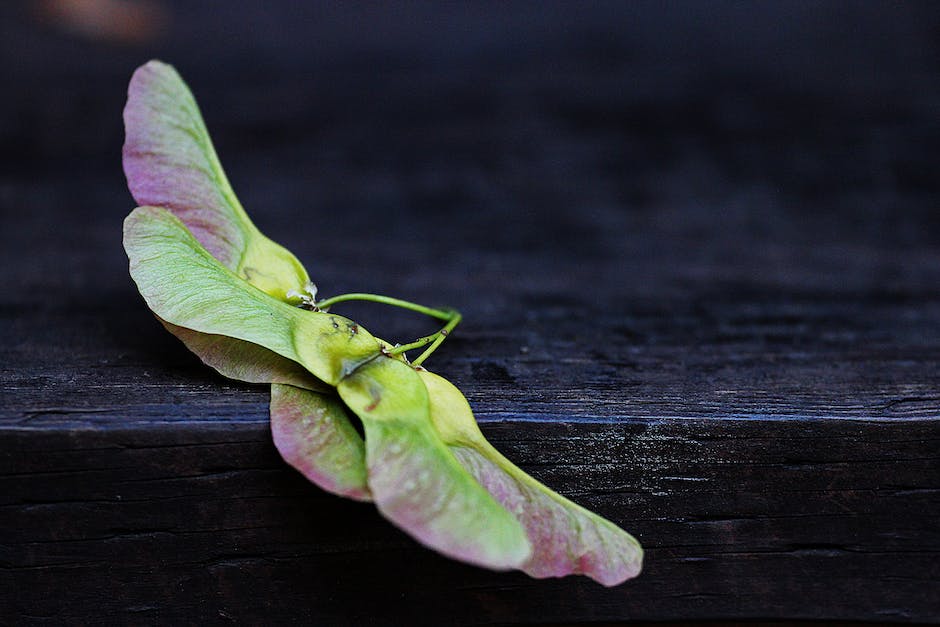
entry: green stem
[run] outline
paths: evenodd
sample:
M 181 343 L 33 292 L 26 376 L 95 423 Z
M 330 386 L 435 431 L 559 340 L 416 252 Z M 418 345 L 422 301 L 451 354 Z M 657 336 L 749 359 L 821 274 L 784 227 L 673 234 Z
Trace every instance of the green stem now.
M 435 333 L 418 339 L 408 344 L 398 344 L 387 351 L 388 354 L 393 355 L 397 355 L 426 345 L 433 342 L 440 335 L 440 331 Z
M 374 302 L 397 307 L 417 312 L 438 319 L 448 321 L 452 318 L 454 312 L 450 310 L 443 310 L 424 306 L 411 302 L 385 296 L 366 293 L 351 293 L 335 296 L 316 303 L 317 308 L 324 311 L 334 304 L 353 300 Z
M 315 303 L 315 307 L 321 311 L 326 311 L 331 306 L 340 302 L 357 301 L 365 301 L 383 304 L 417 312 L 437 319 L 446 321 L 446 325 L 436 333 L 419 338 L 413 342 L 393 347 L 387 352 L 392 355 L 397 355 L 430 344 L 426 350 L 415 360 L 410 363 L 417 368 L 424 361 L 436 350 L 462 319 L 462 315 L 455 310 L 448 310 L 432 308 L 403 300 L 380 295 L 365 293 L 350 293 L 332 297 Z
M 421 365 L 423 361 L 427 359 L 441 344 L 462 319 L 461 313 L 453 311 L 451 320 L 436 334 L 437 336 L 426 350 L 416 359 L 411 364 L 416 367 Z

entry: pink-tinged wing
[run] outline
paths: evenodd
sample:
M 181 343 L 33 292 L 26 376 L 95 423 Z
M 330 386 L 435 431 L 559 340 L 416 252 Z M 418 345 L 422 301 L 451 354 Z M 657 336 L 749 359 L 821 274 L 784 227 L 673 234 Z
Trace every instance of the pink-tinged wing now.
M 243 224 L 247 218 L 228 182 L 214 149 L 197 105 L 190 91 L 173 67 L 158 61 L 151 61 L 136 70 L 130 83 L 124 117 L 126 135 L 123 150 L 123 165 L 129 188 L 138 205 L 162 206 L 177 215 L 206 249 L 229 269 L 236 271 L 248 242 Z
M 530 558 L 519 568 L 533 577 L 559 577 L 571 574 L 583 574 L 606 586 L 614 586 L 638 575 L 642 566 L 642 548 L 632 536 L 614 524 L 554 492 L 511 463 L 486 441 L 476 424 L 469 404 L 457 388 L 444 379 L 427 371 L 421 371 L 420 375 L 428 391 L 431 416 L 436 429 L 458 460 L 505 508 L 513 513 L 525 529 L 534 551 Z
M 607 520 L 552 492 L 518 469 L 510 469 L 494 461 L 492 455 L 473 447 L 452 446 L 451 450 L 463 466 L 505 507 L 514 513 L 525 528 L 530 542 L 535 548 L 532 558 L 520 567 L 525 573 L 537 578 L 560 577 L 572 574 L 583 574 L 606 586 L 614 586 L 638 575 L 642 566 L 642 550 L 634 538 Z
M 359 416 L 364 426 L 369 487 L 378 508 L 385 517 L 423 544 L 449 557 L 496 570 L 517 568 L 529 558 L 531 549 L 521 525 L 462 467 L 436 434 L 430 422 L 427 392 L 414 370 L 400 361 L 381 356 L 363 365 L 339 383 L 337 390 L 349 408 Z
M 364 444 L 362 438 L 350 422 L 342 402 L 333 394 L 324 394 L 287 385 L 273 384 L 271 395 L 271 426 L 274 443 L 284 460 L 316 485 L 329 492 L 361 501 L 372 500 L 368 486 Z
M 157 61 L 152 61 L 137 69 L 131 80 L 124 115 L 126 137 L 123 152 L 124 169 L 130 191 L 139 205 L 165 208 L 180 219 L 202 246 L 227 268 L 255 287 L 280 300 L 297 304 L 310 283 L 308 273 L 290 251 L 264 236 L 251 222 L 232 189 L 219 161 L 197 105 L 189 89 L 172 67 Z
M 330 392 L 332 388 L 315 377 L 299 364 L 259 345 L 223 335 L 197 332 L 190 329 L 172 324 L 157 317 L 163 326 L 180 340 L 206 364 L 227 378 L 250 383 L 280 383 L 315 391 Z

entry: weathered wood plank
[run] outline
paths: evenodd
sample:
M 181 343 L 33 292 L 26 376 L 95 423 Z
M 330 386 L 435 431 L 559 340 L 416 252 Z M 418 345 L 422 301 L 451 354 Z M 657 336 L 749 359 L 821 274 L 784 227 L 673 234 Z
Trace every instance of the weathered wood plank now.
M 463 386 L 481 417 L 507 412 L 533 419 L 612 420 L 622 417 L 809 418 L 903 420 L 937 417 L 940 412 L 940 299 L 931 294 L 903 299 L 832 295 L 719 293 L 695 298 L 695 302 L 642 300 L 602 310 L 571 304 L 517 306 L 489 315 L 474 301 L 464 301 L 467 320 L 430 365 Z M 5 381 L 0 423 L 45 428 L 121 425 L 127 420 L 255 420 L 267 398 L 265 389 L 229 383 L 204 368 L 156 323 L 129 285 L 117 292 L 78 294 L 66 303 L 0 305 L 0 367 Z M 422 323 L 405 324 L 398 318 L 402 338 L 420 334 Z M 180 406 L 177 411 L 165 405 L 171 398 Z
M 166 622 L 223 616 L 246 622 L 317 619 L 336 624 L 395 624 L 414 619 L 429 624 L 523 621 L 541 615 L 559 620 L 686 619 L 703 616 L 731 618 L 929 619 L 940 604 L 940 529 L 924 512 L 940 508 L 938 455 L 923 455 L 940 440 L 936 422 L 662 420 L 599 424 L 487 423 L 487 436 L 534 475 L 636 532 L 648 548 L 648 569 L 641 579 L 610 591 L 578 579 L 535 582 L 515 573 L 496 574 L 449 562 L 417 546 L 381 520 L 370 506 L 334 498 L 307 484 L 278 460 L 264 425 L 171 425 L 160 428 L 1 432 L 0 506 L 7 528 L 3 545 L 3 575 L 12 590 L 6 616 L 46 616 L 58 622 L 79 621 L 93 604 L 101 621 L 139 619 Z M 363 597 L 384 607 L 381 619 Z

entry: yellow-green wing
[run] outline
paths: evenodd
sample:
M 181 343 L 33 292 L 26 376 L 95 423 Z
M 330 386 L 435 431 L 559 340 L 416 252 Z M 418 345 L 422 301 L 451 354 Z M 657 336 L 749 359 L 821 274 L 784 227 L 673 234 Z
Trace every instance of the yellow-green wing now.
M 583 574 L 607 586 L 616 585 L 640 573 L 643 553 L 638 542 L 629 534 L 611 522 L 576 504 L 548 488 L 514 465 L 485 440 L 476 423 L 469 405 L 458 389 L 442 377 L 422 370 L 419 374 L 429 393 L 430 414 L 436 430 L 459 461 L 505 508 L 512 512 L 523 526 L 534 550 L 530 558 L 519 568 L 533 577 L 559 577 L 571 574 Z
M 371 500 L 367 479 L 364 442 L 349 420 L 341 400 L 333 393 L 329 394 L 307 390 L 288 385 L 273 384 L 270 411 L 273 440 L 283 459 L 315 484 L 327 491 L 358 500 Z
M 364 426 L 369 487 L 376 504 L 382 514 L 421 543 L 450 557 L 493 569 L 517 568 L 529 558 L 531 548 L 521 525 L 458 462 L 441 440 L 431 424 L 427 391 L 414 370 L 402 361 L 379 355 L 340 382 L 337 389 L 349 408 L 360 418 Z
M 147 304 L 156 315 L 170 324 L 200 332 L 226 336 L 261 346 L 289 360 L 297 362 L 320 380 L 333 386 L 357 365 L 378 353 L 380 348 L 376 339 L 355 323 L 338 315 L 306 311 L 285 303 L 250 285 L 221 264 L 197 241 L 178 218 L 163 208 L 141 207 L 134 210 L 124 222 L 124 244 L 130 260 L 130 272 Z

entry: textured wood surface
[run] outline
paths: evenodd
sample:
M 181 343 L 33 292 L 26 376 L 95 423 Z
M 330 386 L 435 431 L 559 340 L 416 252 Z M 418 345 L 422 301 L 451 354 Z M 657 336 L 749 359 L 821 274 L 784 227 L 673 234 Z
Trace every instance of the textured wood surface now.
M 170 29 L 153 44 L 123 47 L 64 34 L 16 3 L 0 8 L 0 269 L 0 624 L 85 623 L 547 624 L 634 620 L 800 619 L 937 622 L 940 618 L 940 234 L 938 13 L 929 5 L 831 5 L 821 12 L 802 4 L 768 5 L 764 16 L 718 4 L 711 21 L 691 4 L 692 22 L 664 8 L 626 9 L 610 5 L 444 9 L 305 9 L 250 3 L 222 17 L 195 3 L 170 3 Z M 647 569 L 638 580 L 610 590 L 578 578 L 542 581 L 460 565 L 423 550 L 365 506 L 327 496 L 282 464 L 269 439 L 266 389 L 225 381 L 204 368 L 153 320 L 127 276 L 119 223 L 133 206 L 120 173 L 121 107 L 132 68 L 153 55 L 176 64 L 196 92 L 233 185 L 261 228 L 303 258 L 324 295 L 367 290 L 461 309 L 466 320 L 428 364 L 464 390 L 493 444 L 540 480 L 633 531 L 647 549 Z M 422 335 L 430 323 L 376 306 L 338 308 L 389 340 Z

